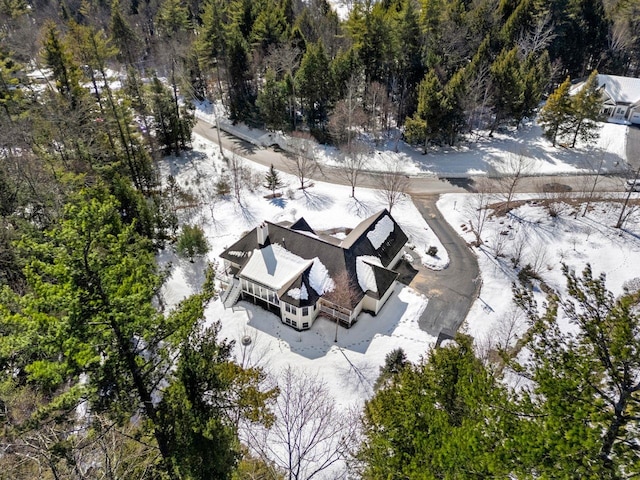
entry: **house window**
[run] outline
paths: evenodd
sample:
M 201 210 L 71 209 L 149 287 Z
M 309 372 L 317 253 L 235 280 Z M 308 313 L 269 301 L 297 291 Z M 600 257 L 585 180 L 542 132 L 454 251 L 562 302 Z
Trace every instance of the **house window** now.
M 309 324 L 308 322 L 304 322 L 302 325 L 302 327 L 306 329 L 307 328 L 309 328 Z
M 307 307 L 303 307 L 302 310 L 302 316 L 308 316 L 309 314 L 309 308 Z
M 291 320 L 289 318 L 285 318 L 285 323 L 289 324 L 290 326 L 291 324 Z
M 285 303 L 285 308 L 286 312 L 293 314 L 297 314 L 297 308 L 287 303 Z
M 296 329 L 298 326 L 296 321 L 293 321 L 292 324 Z

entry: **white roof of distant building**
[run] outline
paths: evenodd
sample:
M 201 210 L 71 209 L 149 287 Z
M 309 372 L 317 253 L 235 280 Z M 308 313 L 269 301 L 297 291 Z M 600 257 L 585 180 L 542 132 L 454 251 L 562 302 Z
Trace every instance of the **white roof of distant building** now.
M 598 80 L 599 86 L 603 86 L 608 96 L 617 103 L 625 103 L 634 104 L 640 101 L 640 78 L 626 77 L 602 74 L 598 74 Z

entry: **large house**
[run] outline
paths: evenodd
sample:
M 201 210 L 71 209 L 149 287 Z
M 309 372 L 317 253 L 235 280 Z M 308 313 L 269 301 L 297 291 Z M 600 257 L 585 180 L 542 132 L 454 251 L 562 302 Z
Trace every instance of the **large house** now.
M 603 102 L 602 112 L 606 117 L 608 122 L 626 124 L 640 124 L 640 78 L 626 77 L 602 74 L 598 74 L 597 77 L 599 88 L 601 89 Z M 578 91 L 584 83 L 584 82 L 577 84 L 572 91 Z
M 360 312 L 364 311 L 377 314 L 391 294 L 398 275 L 393 269 L 402 257 L 407 237 L 386 209 L 363 221 L 347 234 L 343 233 L 341 237 L 315 232 L 303 218 L 295 222 L 270 223 L 266 221 L 246 234 L 219 256 L 224 260 L 226 288 L 221 297 L 226 307 L 232 306 L 239 298 L 256 303 L 279 315 L 283 323 L 299 330 L 309 329 L 318 315 L 324 315 L 348 327 L 355 323 Z

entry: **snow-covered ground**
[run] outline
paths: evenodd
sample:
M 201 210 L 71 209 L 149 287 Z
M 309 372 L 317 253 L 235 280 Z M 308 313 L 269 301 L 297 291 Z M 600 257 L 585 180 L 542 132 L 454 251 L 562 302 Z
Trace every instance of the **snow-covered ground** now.
M 338 403 L 345 406 L 361 402 L 370 395 L 386 353 L 401 346 L 412 361 L 416 361 L 433 346 L 435 339 L 419 329 L 418 318 L 426 306 L 427 299 L 410 289 L 398 286 L 394 294 L 375 318 L 363 313 L 352 329 L 338 328 L 338 342 L 334 342 L 336 324 L 323 319 L 317 320 L 309 331 L 298 332 L 282 324 L 278 317 L 246 302 L 240 302 L 235 308 L 225 310 L 220 301 L 213 302 L 206 314 L 209 321 L 221 320 L 223 337 L 237 340 L 237 356 L 252 364 L 258 364 L 274 374 L 291 365 L 325 381 Z M 180 209 L 181 221 L 200 225 L 205 231 L 210 247 L 206 261 L 217 261 L 220 253 L 243 234 L 263 221 L 293 221 L 303 216 L 315 231 L 344 227 L 355 227 L 360 221 L 386 207 L 384 201 L 372 190 L 356 188 L 357 200 L 350 197 L 350 188 L 317 182 L 305 192 L 296 189 L 297 179 L 281 173 L 283 181 L 289 185 L 281 189 L 284 196 L 271 200 L 264 197 L 269 193 L 262 185 L 266 168 L 247 162 L 243 165 L 252 170 L 255 180 L 255 192 L 244 187 L 240 205 L 233 196 L 222 198 L 216 196 L 214 185 L 226 167 L 215 146 L 196 135 L 193 151 L 178 158 L 168 157 L 161 166 L 162 177 L 173 175 L 181 186 L 192 194 L 191 205 Z M 410 255 L 422 258 L 422 263 L 438 269 L 448 265 L 446 250 L 432 232 L 411 201 L 407 199 L 394 207 L 391 213 L 407 234 L 413 249 Z M 195 291 L 202 282 L 205 258 L 194 263 L 178 258 L 170 249 L 160 253 L 161 264 L 172 264 L 171 275 L 163 291 L 169 306 Z M 248 334 L 253 340 L 250 347 L 242 347 L 239 339 Z M 430 246 L 438 247 L 438 256 L 432 257 L 425 253 Z
M 476 249 L 482 280 L 480 295 L 468 315 L 465 328 L 482 346 L 507 341 L 507 335 L 522 334 L 526 328 L 522 314 L 515 308 L 510 294 L 512 283 L 517 281 L 517 273 L 510 259 L 520 257 L 520 267 L 530 263 L 545 282 L 556 291 L 566 292 L 565 280 L 561 270 L 562 263 L 581 273 L 587 263 L 591 265 L 595 276 L 605 272 L 607 279 L 607 288 L 616 294 L 622 294 L 624 283 L 640 276 L 640 212 L 636 211 L 621 229 L 614 229 L 622 204 L 605 200 L 594 203 L 583 218 L 584 205 L 573 207 L 561 202 L 556 204 L 557 216 L 553 217 L 540 202 L 527 203 L 514 209 L 506 216 L 489 216 L 481 235 L 484 245 Z M 471 194 L 448 194 L 441 197 L 437 205 L 443 214 L 462 237 L 473 243 L 475 237 L 468 225 L 473 217 L 478 198 Z
M 584 216 L 572 217 L 573 207 L 559 207 L 557 217 L 551 217 L 541 205 L 527 204 L 516 208 L 506 217 L 489 217 L 481 237 L 486 243 L 477 250 L 482 282 L 479 299 L 474 304 L 464 327 L 482 346 L 505 342 L 524 331 L 524 320 L 511 301 L 511 284 L 517 277 L 510 258 L 520 255 L 520 265 L 531 263 L 550 286 L 561 290 L 564 283 L 559 266 L 563 262 L 578 270 L 590 262 L 596 273 L 607 272 L 609 288 L 619 294 L 624 282 L 640 275 L 640 223 L 636 213 L 621 231 L 613 228 L 620 204 L 599 202 Z M 222 336 L 236 341 L 236 356 L 243 364 L 261 366 L 276 379 L 286 368 L 293 366 L 304 374 L 324 381 L 338 406 L 345 409 L 359 405 L 372 394 L 374 383 L 386 354 L 401 346 L 410 361 L 419 361 L 435 344 L 435 339 L 419 329 L 418 320 L 429 300 L 408 287 L 397 286 L 394 293 L 377 317 L 363 314 L 351 329 L 337 328 L 330 320 L 318 319 L 310 331 L 298 332 L 282 324 L 276 316 L 246 301 L 226 310 L 218 299 L 206 311 L 207 322 L 220 321 Z M 196 135 L 193 150 L 182 157 L 164 159 L 161 168 L 163 179 L 172 174 L 180 186 L 192 194 L 179 211 L 181 222 L 201 225 L 211 246 L 207 258 L 192 262 L 178 258 L 170 248 L 158 254 L 162 264 L 171 264 L 171 274 L 164 291 L 169 306 L 198 289 L 202 282 L 205 261 L 215 261 L 224 249 L 262 221 L 294 221 L 303 216 L 316 231 L 355 226 L 365 218 L 385 207 L 384 201 L 372 190 L 356 188 L 356 200 L 350 197 L 350 188 L 317 182 L 305 192 L 298 190 L 296 178 L 281 173 L 286 186 L 281 189 L 282 197 L 268 200 L 263 186 L 266 169 L 247 161 L 242 165 L 252 172 L 252 180 L 245 182 L 239 202 L 231 196 L 222 198 L 215 195 L 215 183 L 229 168 L 221 159 L 217 146 Z M 548 174 L 555 168 L 564 173 L 588 164 L 597 155 L 551 148 L 536 137 L 535 126 L 517 134 L 507 134 L 480 141 L 480 154 L 467 148 L 423 156 L 415 153 L 374 153 L 371 158 L 386 157 L 386 161 L 404 161 L 418 172 L 424 172 L 429 161 L 441 175 L 445 169 L 466 172 L 500 167 L 501 159 L 507 159 L 515 147 L 540 160 Z M 412 203 L 406 200 L 393 208 L 392 214 L 408 235 L 414 248 L 411 255 L 434 268 L 444 268 L 449 261 L 445 250 Z M 468 226 L 473 213 L 474 194 L 450 194 L 441 197 L 438 205 L 444 216 L 462 236 L 471 242 L 475 239 Z M 603 164 L 611 165 L 624 159 L 625 126 L 603 125 L 601 141 Z M 245 128 L 242 133 L 260 138 L 265 132 Z M 429 257 L 425 251 L 432 245 L 438 248 L 438 257 Z M 240 340 L 247 335 L 252 342 L 245 347 Z M 325 162 L 335 161 L 327 149 Z
M 436 175 L 446 177 L 463 177 L 501 173 L 513 158 L 521 156 L 527 158 L 525 174 L 540 175 L 579 174 L 600 169 L 604 173 L 624 172 L 626 168 L 626 144 L 628 127 L 610 123 L 601 123 L 600 134 L 597 144 L 590 146 L 578 144 L 575 148 L 553 147 L 549 141 L 543 138 L 541 128 L 533 123 L 527 123 L 518 130 L 500 131 L 489 137 L 482 132 L 472 135 L 458 146 L 433 148 L 424 156 L 420 150 L 398 141 L 398 152 L 395 152 L 396 140 L 390 140 L 377 147 L 371 144 L 371 152 L 363 169 L 374 171 L 386 171 L 392 166 L 410 175 Z M 255 144 L 263 144 L 268 131 L 252 129 L 240 124 L 234 125 L 225 120 L 222 109 L 218 107 L 219 119 L 223 124 L 223 129 Z M 339 160 L 334 147 L 318 145 L 315 154 L 324 165 L 339 165 Z M 213 106 L 209 103 L 198 103 L 196 107 L 196 116 L 215 125 Z M 278 136 L 286 142 L 287 136 Z
M 514 210 L 508 217 L 489 218 L 482 235 L 486 245 L 477 250 L 483 283 L 480 295 L 467 320 L 467 330 L 480 341 L 499 338 L 509 319 L 518 320 L 509 292 L 517 274 L 509 261 L 521 249 L 521 264 L 532 263 L 551 286 L 562 287 L 561 261 L 579 270 L 589 261 L 597 272 L 604 271 L 613 290 L 619 292 L 623 282 L 634 276 L 633 266 L 640 260 L 640 228 L 632 217 L 625 233 L 612 228 L 617 207 L 613 204 L 598 204 L 584 217 L 571 218 L 569 206 L 553 219 L 542 207 L 526 205 Z M 300 333 L 283 325 L 276 316 L 243 302 L 230 311 L 216 301 L 207 312 L 209 321 L 222 320 L 222 335 L 237 340 L 247 335 L 255 339 L 249 351 L 238 343 L 238 356 L 250 356 L 250 362 L 260 364 L 275 374 L 287 365 L 293 365 L 325 380 L 340 404 L 360 402 L 367 397 L 386 353 L 401 345 L 413 362 L 424 355 L 435 340 L 420 330 L 417 321 L 428 300 L 408 288 L 398 288 L 396 293 L 376 318 L 363 315 L 351 330 L 338 328 L 338 342 L 334 343 L 335 325 L 324 320 L 317 321 L 310 331 Z M 207 261 L 215 261 L 223 250 L 262 221 L 294 221 L 303 216 L 316 231 L 355 226 L 363 219 L 385 207 L 383 200 L 372 190 L 356 188 L 356 200 L 349 197 L 349 188 L 318 182 L 306 192 L 296 189 L 296 178 L 283 174 L 283 197 L 271 200 L 265 198 L 267 192 L 262 185 L 266 169 L 250 162 L 243 165 L 253 171 L 254 187 L 243 189 L 240 203 L 230 196 L 223 198 L 216 196 L 214 184 L 227 168 L 219 155 L 217 146 L 196 135 L 193 151 L 183 157 L 166 159 L 162 167 L 163 176 L 171 175 L 194 196 L 190 206 L 181 210 L 181 221 L 204 227 L 210 246 Z M 531 126 L 515 134 L 504 134 L 480 141 L 481 153 L 465 149 L 413 157 L 424 166 L 428 159 L 452 169 L 456 160 L 466 171 L 500 167 L 499 162 L 518 146 L 535 158 L 544 158 L 544 152 L 552 151 L 548 164 L 563 167 L 588 164 L 577 152 L 551 148 L 536 132 L 536 127 Z M 394 207 L 392 214 L 407 233 L 414 248 L 411 255 L 420 257 L 425 265 L 441 269 L 449 263 L 446 251 L 409 200 Z M 202 280 L 203 261 L 193 263 L 177 258 L 173 252 L 164 250 L 159 257 L 163 263 L 172 262 L 172 274 L 164 290 L 169 306 L 197 289 Z M 452 194 L 443 196 L 438 205 L 448 220 L 468 241 L 474 240 L 468 226 L 471 213 L 467 205 L 473 196 L 469 194 Z M 623 160 L 627 127 L 605 124 L 599 141 L 605 153 L 604 163 Z M 260 138 L 266 132 L 241 126 L 244 135 Z M 345 371 L 350 371 L 360 380 L 347 382 L 352 388 L 345 388 Z M 438 257 L 430 257 L 425 253 L 430 245 L 438 247 Z M 404 154 L 384 153 L 389 159 L 401 161 Z M 208 112 L 200 105 L 199 116 L 213 115 L 210 107 Z M 502 256 L 495 258 L 495 249 L 502 249 Z M 328 150 L 326 162 L 335 161 Z M 556 159 L 566 154 L 563 163 Z M 384 154 L 372 154 L 373 159 Z

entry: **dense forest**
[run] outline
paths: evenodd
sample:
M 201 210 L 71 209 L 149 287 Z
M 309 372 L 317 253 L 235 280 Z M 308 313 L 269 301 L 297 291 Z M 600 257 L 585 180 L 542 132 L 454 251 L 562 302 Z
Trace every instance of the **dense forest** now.
M 168 312 L 159 293 L 167 274 L 155 262 L 156 249 L 176 240 L 179 222 L 171 201 L 182 193 L 174 182 L 160 182 L 157 165 L 162 156 L 190 149 L 194 101 L 221 102 L 231 119 L 270 129 L 309 132 L 321 141 L 352 149 L 356 131 L 378 142 L 400 133 L 414 145 L 454 144 L 469 131 L 520 125 L 557 86 L 593 72 L 637 76 L 640 71 L 640 2 L 633 0 L 392 0 L 348 2 L 349 17 L 341 19 L 326 0 L 0 0 L 0 478 L 85 479 L 103 478 L 248 479 L 307 478 L 298 470 L 276 466 L 238 439 L 240 424 L 270 429 L 280 389 L 261 370 L 236 364 L 232 344 L 218 337 L 218 327 L 202 330 L 203 310 L 216 293 L 212 269 L 200 292 Z M 591 318 L 581 317 L 570 301 L 553 298 L 546 313 L 539 314 L 524 290 L 517 295 L 531 322 L 531 361 L 519 366 L 504 351 L 500 369 L 475 357 L 468 338 L 432 354 L 420 365 L 406 365 L 400 351 L 386 361 L 376 396 L 367 405 L 362 421 L 363 441 L 340 448 L 340 455 L 364 478 L 628 478 L 638 473 L 638 343 L 637 292 L 615 300 L 604 289 L 603 280 L 567 273 L 575 302 L 595 306 Z M 586 333 L 570 355 L 554 321 L 560 306 L 573 313 Z M 523 396 L 510 392 L 498 379 L 507 365 L 540 386 Z

